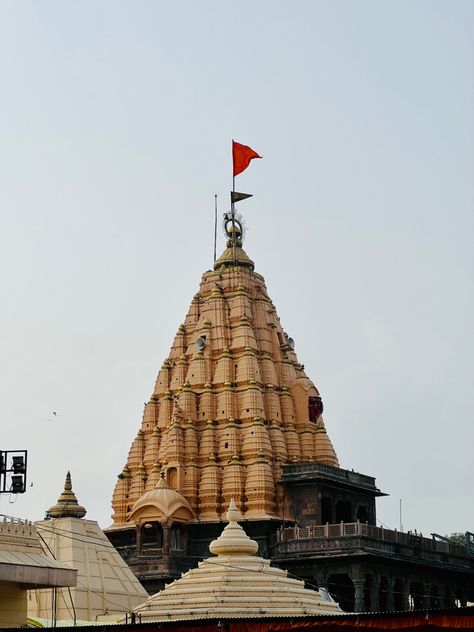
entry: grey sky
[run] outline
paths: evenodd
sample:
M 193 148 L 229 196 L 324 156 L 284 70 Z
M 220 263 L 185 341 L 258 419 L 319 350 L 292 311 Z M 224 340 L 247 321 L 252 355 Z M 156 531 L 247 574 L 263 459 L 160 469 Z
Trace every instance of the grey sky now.
M 238 189 L 255 195 L 240 205 L 249 229 L 245 247 L 264 277 L 285 329 L 295 339 L 297 354 L 321 392 L 325 405 L 325 421 L 342 466 L 376 476 L 379 487 L 392 495 L 378 502 L 378 518 L 389 527 L 399 527 L 399 498 L 403 498 L 403 528 L 440 533 L 474 529 L 472 454 L 473 438 L 473 324 L 474 3 L 448 0 L 250 2 L 64 1 L 0 2 L 0 232 L 1 294 L 0 381 L 1 449 L 29 449 L 31 488 L 13 504 L 5 496 L 0 499 L 0 512 L 38 519 L 56 499 L 69 467 L 79 500 L 102 526 L 110 524 L 110 501 L 116 475 L 121 470 L 158 371 L 204 271 L 212 265 L 213 195 L 219 193 L 221 210 L 226 210 L 231 178 L 230 138 L 249 144 L 264 156 L 238 178 Z

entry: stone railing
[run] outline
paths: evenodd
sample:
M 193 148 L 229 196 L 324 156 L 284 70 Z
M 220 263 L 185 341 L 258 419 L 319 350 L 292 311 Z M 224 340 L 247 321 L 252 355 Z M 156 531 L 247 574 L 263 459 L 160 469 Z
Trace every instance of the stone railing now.
M 37 533 L 36 526 L 30 521 L 17 518 L 3 514 L 0 514 L 0 535 L 11 535 L 37 538 Z
M 320 463 L 310 462 L 306 463 L 291 464 L 283 466 L 283 480 L 288 480 L 296 476 L 306 475 L 308 476 L 323 475 L 327 477 L 366 487 L 375 488 L 375 478 L 356 472 L 335 467 Z
M 139 553 L 135 553 L 135 559 L 139 560 L 148 559 L 155 559 L 160 557 L 164 557 L 163 548 L 142 546 L 142 547 Z M 187 551 L 183 548 L 178 548 L 170 547 L 167 555 L 172 556 L 184 556 Z
M 416 558 L 431 563 L 447 564 L 459 568 L 474 569 L 474 558 L 468 557 L 463 546 L 410 533 L 405 533 L 359 522 L 351 523 L 341 523 L 336 524 L 312 525 L 304 527 L 290 527 L 280 529 L 276 535 L 276 542 L 273 555 L 279 557 L 306 556 L 311 553 L 334 554 L 341 552 L 347 553 L 356 549 L 360 550 L 377 552 L 395 557 L 406 558 Z
M 29 521 L 2 514 L 0 514 L 0 541 L 1 547 L 5 550 L 36 553 L 43 553 L 37 531 L 36 526 Z

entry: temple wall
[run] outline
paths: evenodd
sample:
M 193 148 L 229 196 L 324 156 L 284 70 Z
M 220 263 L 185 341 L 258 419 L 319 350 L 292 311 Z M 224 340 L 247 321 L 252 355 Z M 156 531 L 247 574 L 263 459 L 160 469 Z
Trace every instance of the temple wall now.
M 16 584 L 8 582 L 0 582 L 0 628 L 26 627 L 27 617 L 27 591 Z

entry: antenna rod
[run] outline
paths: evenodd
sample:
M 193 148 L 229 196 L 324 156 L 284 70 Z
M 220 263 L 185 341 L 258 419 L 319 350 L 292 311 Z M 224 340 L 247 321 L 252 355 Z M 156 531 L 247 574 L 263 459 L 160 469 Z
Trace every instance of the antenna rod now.
M 218 213 L 217 194 L 215 194 L 215 201 L 214 228 L 214 263 L 216 260 L 216 252 L 217 232 L 217 219 Z

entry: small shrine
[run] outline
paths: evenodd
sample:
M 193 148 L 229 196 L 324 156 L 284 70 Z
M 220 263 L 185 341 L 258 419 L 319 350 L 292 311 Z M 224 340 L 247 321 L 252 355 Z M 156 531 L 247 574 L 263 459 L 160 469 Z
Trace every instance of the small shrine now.
M 232 499 L 227 514 L 228 523 L 219 537 L 210 544 L 210 551 L 215 557 L 209 557 L 141 605 L 133 610 L 140 622 L 157 622 L 214 619 L 240 619 L 300 617 L 319 615 L 337 615 L 343 613 L 325 590 L 321 592 L 305 588 L 304 582 L 289 577 L 288 572 L 271 566 L 269 561 L 257 556 L 258 544 L 248 536 L 238 522 L 241 515 Z

